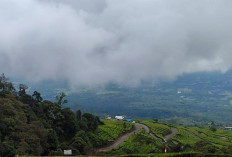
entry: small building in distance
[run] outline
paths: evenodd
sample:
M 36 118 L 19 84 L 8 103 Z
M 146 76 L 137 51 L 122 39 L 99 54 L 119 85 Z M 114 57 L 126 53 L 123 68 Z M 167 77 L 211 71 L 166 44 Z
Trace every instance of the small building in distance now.
M 225 130 L 232 131 L 232 127 L 225 127 Z
M 125 118 L 122 116 L 115 116 L 115 119 L 119 120 L 123 120 Z

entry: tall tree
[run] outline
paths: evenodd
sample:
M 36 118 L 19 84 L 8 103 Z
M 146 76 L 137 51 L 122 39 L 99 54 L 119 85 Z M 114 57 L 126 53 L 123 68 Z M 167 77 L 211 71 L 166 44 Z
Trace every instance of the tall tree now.
M 81 116 L 82 116 L 81 110 L 79 110 L 76 112 L 76 116 L 77 120 L 81 120 Z
M 2 83 L 6 83 L 8 79 L 6 78 L 4 73 L 3 72 L 0 76 L 0 82 Z
M 43 98 L 42 98 L 40 93 L 36 91 L 34 91 L 33 95 L 32 95 L 34 99 L 38 102 L 42 102 Z
M 67 95 L 63 92 L 59 93 L 56 97 L 57 103 L 60 108 L 61 108 L 62 105 L 68 102 L 66 99 L 64 99 L 66 96 Z
M 19 96 L 21 96 L 21 97 L 25 95 L 26 93 L 26 89 L 28 89 L 28 87 L 27 86 L 23 84 L 19 84 Z

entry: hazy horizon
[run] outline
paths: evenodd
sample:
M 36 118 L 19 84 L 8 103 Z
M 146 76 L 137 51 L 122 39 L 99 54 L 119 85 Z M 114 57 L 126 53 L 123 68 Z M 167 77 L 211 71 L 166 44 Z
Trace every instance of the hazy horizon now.
M 213 1 L 209 0 L 177 0 L 173 1 L 167 0 L 119 0 L 115 1 L 111 0 L 22 0 L 0 0 L 0 72 L 12 77 L 17 77 L 35 81 L 46 80 L 66 80 L 73 85 L 93 86 L 106 84 L 110 82 L 115 82 L 119 84 L 135 85 L 139 84 L 141 80 L 147 79 L 157 81 L 165 79 L 173 79 L 184 73 L 189 73 L 207 71 L 218 71 L 225 72 L 232 67 L 231 57 L 232 27 L 232 1 L 228 0 Z

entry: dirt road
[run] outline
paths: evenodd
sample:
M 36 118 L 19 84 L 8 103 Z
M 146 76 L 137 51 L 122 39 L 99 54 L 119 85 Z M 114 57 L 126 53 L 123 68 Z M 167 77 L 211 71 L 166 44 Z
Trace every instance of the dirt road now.
M 130 136 L 141 131 L 142 129 L 142 128 L 152 137 L 157 139 L 163 143 L 166 142 L 163 139 L 157 136 L 150 132 L 150 131 L 149 127 L 143 124 L 137 123 L 135 123 L 135 129 L 130 132 L 126 133 L 119 137 L 116 141 L 109 145 L 96 149 L 97 152 L 103 152 L 108 151 L 118 146 L 123 142 L 127 140 Z M 178 132 L 179 131 L 175 128 L 171 128 L 171 133 L 165 136 L 165 139 L 166 141 L 170 139 L 171 137 L 175 136 Z
M 135 129 L 130 132 L 127 133 L 121 136 L 113 143 L 107 146 L 105 146 L 96 150 L 99 152 L 106 151 L 108 151 L 116 147 L 121 144 L 121 143 L 125 141 L 133 134 L 137 133 L 141 131 L 143 127 L 143 125 L 138 123 L 135 123 Z
M 140 124 L 149 135 L 154 138 L 160 141 L 161 142 L 163 142 L 163 139 L 150 132 L 150 128 L 144 124 Z
M 167 135 L 166 135 L 164 139 L 167 141 L 170 139 L 171 139 L 171 137 L 175 136 L 178 132 L 178 130 L 177 129 L 172 127 L 171 129 L 171 133 Z

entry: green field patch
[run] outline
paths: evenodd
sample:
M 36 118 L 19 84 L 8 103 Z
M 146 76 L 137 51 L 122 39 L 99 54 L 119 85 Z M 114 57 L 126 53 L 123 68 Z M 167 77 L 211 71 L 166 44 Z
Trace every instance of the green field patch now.
M 159 123 L 154 121 L 142 121 L 141 123 L 145 124 L 146 125 L 150 128 L 151 133 L 152 133 L 162 138 L 163 138 L 170 133 L 171 133 L 171 131 L 170 127 L 166 124 Z
M 121 144 L 117 147 L 111 151 L 106 154 L 109 155 L 113 155 L 134 154 L 146 154 L 157 153 L 161 153 L 164 149 L 164 147 L 162 143 L 158 140 L 153 138 L 149 135 L 147 134 L 145 130 L 142 130 L 142 131 L 138 133 L 133 135 L 126 141 Z
M 103 142 L 100 144 L 104 145 L 110 143 L 114 141 L 121 135 L 126 132 L 131 131 L 134 126 L 134 124 L 132 123 L 116 120 L 102 120 L 104 124 L 105 125 L 99 125 L 99 126 L 96 132 L 96 136 Z
M 186 131 L 184 127 L 175 127 L 178 129 L 178 133 L 174 136 L 173 135 L 172 139 L 177 141 L 182 144 L 185 145 L 193 146 L 197 141 L 200 141 L 200 139 L 195 136 L 190 132 L 187 131 L 187 129 Z
M 203 140 L 216 145 L 221 146 L 227 146 L 232 145 L 232 143 L 230 142 L 232 138 L 232 133 L 228 131 L 220 129 L 217 129 L 215 132 L 210 130 L 209 128 L 198 128 L 190 127 L 186 129 L 191 132 Z M 226 139 L 228 140 L 225 140 Z

